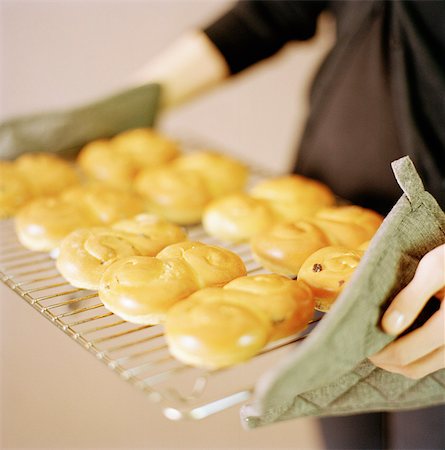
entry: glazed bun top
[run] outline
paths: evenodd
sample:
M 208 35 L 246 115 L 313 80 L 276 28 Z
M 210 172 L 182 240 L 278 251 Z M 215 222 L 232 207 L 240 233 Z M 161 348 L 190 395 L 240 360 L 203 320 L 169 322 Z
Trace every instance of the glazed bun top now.
M 138 195 L 129 191 L 113 188 L 104 184 L 94 183 L 93 184 L 80 186 L 69 189 L 63 192 L 60 197 L 64 201 L 83 204 L 97 220 L 96 224 L 109 224 L 130 217 L 134 216 L 142 212 L 146 209 L 144 200 Z
M 234 159 L 228 156 L 209 151 L 200 151 L 183 155 L 173 162 L 174 167 L 183 170 L 196 172 L 205 179 L 206 183 L 209 188 L 212 198 L 217 198 L 221 196 L 242 190 L 245 186 L 248 175 L 248 171 L 245 165 Z
M 138 175 L 135 186 L 138 192 L 146 198 L 151 210 L 173 222 L 184 225 L 192 225 L 200 222 L 205 208 L 211 200 L 225 194 L 238 191 L 244 187 L 247 177 L 247 171 L 243 165 L 232 159 L 215 153 L 199 152 L 180 156 L 170 164 L 156 169 L 146 169 Z
M 314 302 L 312 293 L 308 286 L 303 282 L 299 280 L 293 280 L 287 277 L 276 274 L 265 274 L 237 278 L 224 286 L 224 289 L 250 293 L 255 296 L 254 305 L 266 313 L 273 326 L 273 330 L 269 339 L 274 340 L 282 338 L 298 332 L 305 328 L 313 316 Z
M 138 171 L 138 167 L 126 156 L 117 152 L 112 152 L 109 140 L 102 139 L 90 142 L 82 149 L 78 156 L 77 161 L 79 165 L 88 177 L 111 186 L 122 188 L 131 188 L 134 179 Z
M 61 198 L 53 197 L 42 197 L 33 200 L 20 209 L 15 219 L 15 224 L 17 235 L 21 243 L 27 248 L 36 251 L 48 251 L 52 250 L 58 246 L 63 238 L 73 231 L 79 228 L 97 225 L 97 219 L 85 206 L 80 203 L 67 201 Z
M 175 223 L 183 225 L 189 225 L 199 223 L 205 207 L 212 199 L 210 191 L 204 178 L 194 172 L 181 170 L 171 166 L 161 168 L 144 170 L 137 177 L 135 186 L 137 191 L 146 199 L 149 209 L 155 213 Z
M 313 314 L 314 303 L 311 291 L 304 283 L 277 275 L 263 275 L 237 278 L 221 288 L 208 288 L 200 290 L 175 305 L 168 311 L 165 325 L 167 342 L 172 355 L 187 364 L 214 369 L 229 366 L 247 360 L 256 354 L 270 341 L 297 333 L 306 327 Z
M 357 206 L 340 206 L 336 207 L 323 209 L 317 212 L 313 221 L 326 235 L 329 239 L 331 245 L 339 245 L 354 248 L 371 239 L 383 221 L 383 217 L 374 211 Z
M 210 235 L 218 238 L 224 241 L 235 242 L 244 241 L 249 239 L 253 236 L 267 229 L 274 223 L 275 217 L 272 209 L 267 202 L 261 199 L 254 198 L 244 193 L 236 193 L 222 197 L 211 202 L 207 207 L 203 216 L 203 227 Z
M 187 262 L 194 271 L 197 279 L 201 287 L 212 286 L 222 286 L 234 278 L 245 275 L 246 269 L 242 260 L 237 254 L 222 247 L 209 245 L 198 242 L 187 241 L 182 243 L 173 244 L 167 247 L 160 252 L 157 257 L 163 260 L 175 258 L 180 258 Z
M 323 311 L 328 311 L 330 307 L 340 293 L 345 287 L 359 264 L 363 255 L 362 251 L 350 249 L 345 247 L 335 246 L 329 246 L 318 250 L 308 257 L 301 267 L 297 277 L 309 286 L 313 293 L 316 305 L 316 309 Z
M 250 193 L 253 197 L 267 200 L 277 216 L 283 221 L 289 221 L 298 220 L 312 215 L 322 207 L 330 206 L 335 203 L 335 197 L 331 190 L 325 185 L 317 181 L 298 175 L 289 175 L 264 180 L 252 188 Z
M 272 332 L 272 325 L 266 313 L 257 308 L 251 306 L 256 296 L 247 292 L 229 290 L 218 288 L 208 288 L 198 291 L 172 307 L 168 312 L 165 325 L 167 342 L 171 353 L 178 359 L 189 365 L 214 369 L 229 366 L 244 361 L 259 352 L 267 343 Z
M 141 254 L 146 255 L 154 256 L 164 248 L 169 245 L 186 240 L 187 236 L 183 229 L 155 215 L 146 213 L 140 214 L 132 218 L 122 220 L 112 225 L 112 229 L 128 233 L 129 239 L 137 245 L 141 250 Z
M 79 183 L 79 177 L 75 169 L 71 164 L 55 155 L 48 153 L 26 153 L 18 158 L 14 163 L 17 169 L 28 184 L 33 196 L 32 197 L 57 195 L 64 189 Z
M 93 179 L 114 186 L 122 188 L 131 188 L 137 174 L 144 169 L 162 166 L 177 157 L 180 151 L 176 143 L 155 130 L 146 128 L 138 128 L 125 131 L 110 139 L 98 139 L 87 144 L 81 151 L 77 159 L 80 166 L 87 175 Z
M 110 145 L 115 152 L 126 157 L 134 163 L 136 167 L 155 167 L 171 161 L 177 157 L 180 153 L 178 144 L 173 140 L 165 136 L 159 132 L 149 128 L 137 128 L 122 132 L 110 140 Z

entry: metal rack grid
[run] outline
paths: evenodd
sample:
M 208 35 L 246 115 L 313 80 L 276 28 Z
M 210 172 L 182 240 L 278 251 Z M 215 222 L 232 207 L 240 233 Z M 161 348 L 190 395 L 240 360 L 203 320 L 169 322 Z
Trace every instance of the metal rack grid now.
M 316 315 L 303 336 L 292 336 L 271 344 L 249 362 L 225 369 L 211 371 L 189 367 L 174 359 L 169 353 L 164 339 L 162 326 L 135 325 L 127 322 L 105 309 L 95 292 L 72 287 L 58 272 L 50 255 L 27 250 L 21 246 L 16 237 L 12 220 L 2 220 L 0 224 L 0 280 L 8 286 L 51 322 L 120 376 L 147 394 L 151 400 L 160 403 L 166 417 L 173 420 L 186 419 L 201 419 L 247 400 L 253 392 L 253 386 L 258 377 L 274 364 L 298 342 L 305 338 L 321 318 L 321 314 Z M 252 258 L 248 244 L 224 245 L 240 255 L 246 265 L 249 274 L 266 273 Z M 218 241 L 207 236 L 200 226 L 187 229 L 190 240 L 198 240 L 210 244 L 223 245 Z

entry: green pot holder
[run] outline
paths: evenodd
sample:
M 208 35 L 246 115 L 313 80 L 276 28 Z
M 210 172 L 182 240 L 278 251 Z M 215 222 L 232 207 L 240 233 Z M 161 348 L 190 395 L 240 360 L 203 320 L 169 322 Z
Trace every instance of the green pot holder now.
M 445 242 L 445 215 L 433 197 L 425 190 L 412 162 L 407 156 L 392 163 L 395 175 L 404 193 L 382 224 L 351 280 L 330 311 L 307 339 L 278 366 L 262 376 L 256 387 L 254 400 L 242 408 L 241 415 L 246 427 L 253 428 L 274 422 L 306 416 L 348 415 L 363 412 L 420 408 L 445 402 L 445 370 L 438 371 L 419 380 L 414 380 L 376 368 L 367 358 L 386 346 L 394 338 L 381 331 L 379 323 L 384 307 L 412 278 L 420 259 L 429 251 Z
M 30 116 L 12 119 L 0 124 L 0 158 L 5 159 L 13 159 L 25 152 L 52 152 L 66 157 L 73 156 L 87 143 L 95 139 L 111 137 L 122 131 L 133 128 L 153 126 L 157 110 L 160 94 L 160 86 L 156 84 L 148 84 L 125 90 L 95 102 L 75 108 L 54 112 L 37 114 Z

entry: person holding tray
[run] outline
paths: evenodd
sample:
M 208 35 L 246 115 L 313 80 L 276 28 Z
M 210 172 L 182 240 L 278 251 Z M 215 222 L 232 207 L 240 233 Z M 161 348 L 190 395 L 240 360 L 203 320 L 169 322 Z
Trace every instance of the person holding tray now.
M 242 71 L 254 64 L 275 54 L 289 41 L 307 40 L 315 35 L 318 17 L 327 10 L 336 18 L 337 40 L 316 77 L 311 90 L 309 118 L 299 148 L 294 170 L 300 174 L 323 181 L 339 195 L 359 205 L 387 213 L 401 195 L 391 170 L 390 162 L 407 154 L 412 158 L 424 181 L 426 189 L 445 208 L 445 75 L 441 59 L 445 53 L 445 8 L 440 2 L 416 1 L 409 2 L 273 1 L 242 1 L 206 28 L 187 34 L 139 72 L 137 79 L 142 82 L 157 81 L 163 86 L 162 107 L 172 107 Z M 322 428 L 328 448 L 386 448 L 390 444 L 402 448 L 439 448 L 445 446 L 445 436 L 440 424 L 445 422 L 445 407 L 436 407 L 430 410 L 390 414 L 386 413 L 369 414 L 338 418 L 322 419 Z M 398 339 L 372 358 L 373 363 L 384 369 L 413 378 L 419 378 L 445 367 L 444 301 L 442 306 L 424 326 Z M 396 297 L 382 319 L 382 327 L 388 334 L 401 335 L 411 324 L 433 294 L 443 301 L 445 280 L 445 245 L 428 252 L 421 261 L 413 279 Z M 395 434 L 386 429 L 391 424 L 405 425 L 403 433 Z M 434 434 L 434 423 L 439 427 Z
M 260 61 L 277 53 L 287 42 L 308 40 L 315 35 L 319 16 L 327 11 L 335 17 L 337 28 L 336 42 L 315 78 L 310 95 L 310 112 L 293 171 L 326 183 L 338 195 L 356 204 L 386 214 L 400 197 L 400 190 L 391 171 L 390 162 L 408 154 L 416 166 L 428 190 L 445 209 L 445 76 L 444 66 L 445 44 L 445 6 L 439 1 L 348 2 L 344 1 L 241 1 L 216 21 L 201 30 L 195 30 L 182 37 L 139 72 L 133 81 L 136 86 L 152 82 L 161 84 L 161 107 L 170 108 L 218 84 Z M 445 244 L 425 254 L 414 277 L 397 295 L 383 316 L 381 324 L 384 331 L 399 338 L 370 359 L 377 367 L 412 378 L 420 378 L 445 367 L 445 309 L 443 300 L 445 281 Z M 445 448 L 444 428 L 445 410 L 443 406 L 414 412 L 365 414 L 341 418 L 321 419 L 327 448 Z M 441 306 L 423 326 L 406 333 L 432 295 L 442 301 Z M 14 122 L 0 127 L 0 145 L 10 145 L 22 124 Z

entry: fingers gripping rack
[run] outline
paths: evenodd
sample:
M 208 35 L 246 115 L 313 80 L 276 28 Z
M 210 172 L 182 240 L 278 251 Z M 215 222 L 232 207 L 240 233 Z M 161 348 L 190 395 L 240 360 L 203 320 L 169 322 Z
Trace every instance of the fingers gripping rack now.
M 261 374 L 274 365 L 295 343 L 304 339 L 320 319 L 317 315 L 303 336 L 292 336 L 271 344 L 249 362 L 227 369 L 210 371 L 189 367 L 176 360 L 169 354 L 161 325 L 152 326 L 131 324 L 105 309 L 95 292 L 72 287 L 57 271 L 54 260 L 47 254 L 28 251 L 21 246 L 15 234 L 12 220 L 2 220 L 0 224 L 0 280 L 51 322 L 121 377 L 147 394 L 150 399 L 160 404 L 166 417 L 173 420 L 188 419 L 199 420 L 243 402 L 251 396 L 255 382 Z M 253 260 L 247 243 L 224 246 L 239 254 L 246 265 L 249 274 L 257 274 L 266 272 Z M 200 226 L 188 228 L 189 238 L 211 244 L 222 245 L 215 239 L 208 237 Z

